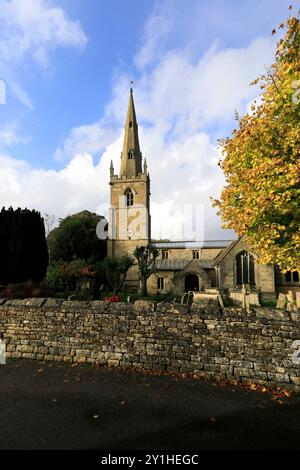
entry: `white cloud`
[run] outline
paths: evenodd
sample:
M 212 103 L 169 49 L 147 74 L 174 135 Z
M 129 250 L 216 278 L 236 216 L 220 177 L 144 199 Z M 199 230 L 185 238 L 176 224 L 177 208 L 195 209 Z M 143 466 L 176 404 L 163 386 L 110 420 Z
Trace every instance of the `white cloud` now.
M 2 61 L 7 62 L 13 60 L 20 60 L 26 53 L 30 53 L 36 61 L 43 67 L 48 65 L 48 58 L 49 52 L 59 46 L 80 46 L 84 45 L 86 41 L 86 37 L 80 25 L 76 22 L 69 19 L 61 8 L 55 7 L 51 7 L 46 0 L 0 0 L 0 17 L 1 25 L 0 48 L 0 54 Z
M 246 103 L 257 95 L 257 88 L 248 86 L 250 82 L 264 70 L 264 65 L 272 60 L 273 44 L 269 39 L 257 38 L 246 48 L 242 48 L 219 50 L 214 46 L 203 56 L 199 57 L 196 62 L 191 60 L 181 51 L 174 51 L 164 56 L 153 70 L 144 74 L 136 86 L 139 103 L 139 117 L 156 124 L 163 133 L 171 131 L 173 137 L 197 131 L 214 122 L 221 121 L 225 123 L 231 121 L 236 107 L 244 113 Z
M 103 172 L 98 164 L 94 166 L 92 157 L 88 154 L 74 155 L 74 157 L 65 168 L 59 171 L 35 169 L 23 161 L 16 160 L 7 155 L 0 155 L 0 195 L 1 205 L 7 206 L 35 208 L 43 213 L 49 213 L 61 217 L 88 208 L 92 210 L 98 210 L 103 204 L 107 203 L 107 183 L 102 177 Z
M 186 138 L 205 129 L 213 123 L 218 122 L 228 123 L 232 121 L 235 109 L 245 113 L 248 102 L 258 95 L 257 87 L 250 87 L 249 83 L 264 70 L 264 65 L 272 60 L 273 44 L 268 38 L 258 38 L 245 48 L 218 50 L 216 46 L 211 47 L 206 54 L 193 61 L 181 51 L 175 51 L 165 54 L 150 72 L 141 73 L 141 77 L 136 81 L 134 86 L 138 117 L 140 122 L 145 122 L 153 127 L 162 139 L 171 139 L 175 142 L 182 137 Z M 98 122 L 73 128 L 61 147 L 57 151 L 59 155 L 64 154 L 69 157 L 77 152 L 88 151 L 92 153 L 100 149 L 113 138 L 120 124 L 125 118 L 128 95 L 129 78 L 124 75 L 119 78 L 114 87 L 113 98 L 106 108 L 104 117 Z
M 7 83 L 8 83 L 13 95 L 24 105 L 31 110 L 35 109 L 30 96 L 25 89 L 20 81 L 14 77 L 10 75 L 6 74 L 7 79 Z M 0 65 L 0 70 L 1 68 L 1 63 Z
M 27 143 L 29 139 L 21 134 L 19 123 L 16 121 L 11 121 L 0 127 L 0 148 L 8 147 L 14 144 L 19 143 Z
M 5 79 L 12 92 L 20 99 L 22 103 L 31 108 L 33 107 L 30 98 L 25 90 L 21 81 L 15 77 L 19 76 L 17 69 L 20 64 L 25 60 L 31 60 L 39 66 L 46 70 L 49 66 L 51 53 L 58 47 L 77 47 L 81 48 L 85 45 L 87 38 L 81 26 L 78 22 L 71 20 L 66 14 L 62 8 L 53 6 L 46 0 L 0 0 L 0 70 L 1 78 Z
M 109 127 L 102 119 L 102 121 L 89 125 L 83 125 L 72 129 L 61 147 L 57 148 L 54 155 L 55 159 L 62 162 L 66 157 L 71 158 L 76 154 L 86 152 L 93 154 L 98 154 L 102 151 L 112 142 L 113 142 L 118 134 L 118 130 L 113 127 Z
M 202 132 L 196 133 L 184 139 L 164 143 L 159 138 L 155 141 L 155 135 L 146 131 L 141 133 L 145 149 L 152 147 L 151 157 L 146 151 L 149 163 L 151 182 L 152 230 L 154 238 L 181 238 L 187 234 L 179 235 L 182 230 L 184 224 L 188 224 L 190 219 L 189 212 L 193 206 L 194 211 L 199 209 L 204 218 L 200 227 L 200 238 L 210 239 L 232 237 L 232 232 L 220 232 L 220 223 L 215 211 L 211 206 L 210 196 L 217 197 L 220 189 L 224 183 L 223 174 L 217 165 L 219 158 L 219 152 L 207 133 Z M 183 221 L 179 228 L 178 219 Z
M 139 51 L 136 55 L 135 59 L 135 63 L 138 68 L 143 68 L 148 65 L 154 60 L 158 60 L 157 59 L 160 53 L 160 43 L 161 39 L 165 36 L 171 31 L 172 21 L 170 17 L 167 17 L 161 13 L 157 12 L 150 16 L 145 28 L 145 32 L 144 36 L 143 45 Z

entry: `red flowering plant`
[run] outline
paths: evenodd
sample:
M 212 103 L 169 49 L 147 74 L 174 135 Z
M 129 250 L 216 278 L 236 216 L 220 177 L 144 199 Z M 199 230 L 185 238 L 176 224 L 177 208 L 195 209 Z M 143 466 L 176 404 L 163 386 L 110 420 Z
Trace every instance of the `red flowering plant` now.
M 120 300 L 119 296 L 115 295 L 114 295 L 110 297 L 105 297 L 104 300 L 106 302 L 119 302 Z

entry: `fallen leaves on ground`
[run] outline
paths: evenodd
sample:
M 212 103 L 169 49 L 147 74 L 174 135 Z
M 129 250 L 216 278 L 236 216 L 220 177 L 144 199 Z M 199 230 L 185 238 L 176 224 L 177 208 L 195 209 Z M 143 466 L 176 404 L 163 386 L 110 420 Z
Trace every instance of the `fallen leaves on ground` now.
M 253 391 L 257 391 L 261 393 L 269 393 L 271 396 L 271 400 L 276 401 L 281 404 L 282 403 L 284 402 L 280 401 L 281 398 L 289 398 L 293 395 L 293 391 L 288 389 L 284 389 L 270 384 L 270 386 L 266 386 L 261 384 L 259 384 L 252 382 L 246 382 L 241 386 L 247 388 Z

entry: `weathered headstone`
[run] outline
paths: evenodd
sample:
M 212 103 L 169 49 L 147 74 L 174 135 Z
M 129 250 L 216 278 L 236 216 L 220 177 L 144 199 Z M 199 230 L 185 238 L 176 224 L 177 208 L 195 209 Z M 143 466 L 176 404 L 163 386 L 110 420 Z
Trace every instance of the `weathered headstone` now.
M 250 314 L 251 309 L 250 308 L 250 296 L 249 294 L 245 294 L 244 298 L 245 304 L 245 308 L 248 314 L 249 312 Z
M 285 309 L 287 300 L 286 299 L 286 295 L 282 293 L 280 293 L 278 297 L 277 302 L 276 308 L 278 308 Z
M 247 290 L 244 284 L 243 283 L 241 291 L 242 295 L 242 308 L 245 309 L 246 309 L 246 298 Z
M 296 299 L 296 307 L 300 309 L 300 291 L 295 293 Z
M 287 302 L 286 309 L 289 312 L 297 312 L 297 308 L 295 303 L 289 302 Z
M 286 310 L 290 312 L 297 312 L 297 309 L 295 300 L 293 291 L 289 290 L 287 296 L 286 294 L 287 303 Z
M 250 305 L 255 306 L 260 306 L 260 297 L 258 292 L 250 292 Z
M 289 302 L 293 304 L 294 303 L 295 303 L 293 291 L 289 290 L 287 295 L 286 296 L 287 302 Z

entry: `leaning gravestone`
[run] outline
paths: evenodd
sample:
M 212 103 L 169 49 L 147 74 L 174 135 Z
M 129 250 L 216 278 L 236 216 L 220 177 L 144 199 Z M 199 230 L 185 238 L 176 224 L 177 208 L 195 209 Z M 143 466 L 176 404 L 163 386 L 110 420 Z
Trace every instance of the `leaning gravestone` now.
M 289 290 L 287 296 L 286 295 L 287 301 L 287 303 L 286 310 L 290 312 L 297 312 L 297 308 L 295 300 L 293 291 Z
M 219 294 L 218 293 L 217 298 L 219 302 L 220 307 L 222 312 L 224 311 L 224 304 L 222 296 Z
M 286 299 L 286 295 L 281 293 L 280 293 L 278 297 L 276 308 L 285 309 L 287 301 Z

